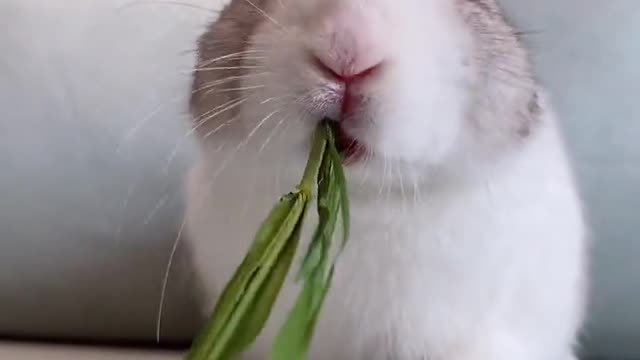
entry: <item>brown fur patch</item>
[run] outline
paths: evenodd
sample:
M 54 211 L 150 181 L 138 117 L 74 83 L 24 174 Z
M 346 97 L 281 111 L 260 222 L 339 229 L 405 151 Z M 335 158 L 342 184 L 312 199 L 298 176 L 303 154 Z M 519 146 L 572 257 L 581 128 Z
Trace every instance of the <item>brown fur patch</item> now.
M 196 68 L 194 72 L 190 102 L 191 111 L 199 134 L 204 135 L 219 127 L 237 114 L 237 107 L 213 117 L 213 114 L 220 111 L 224 106 L 239 100 L 241 95 L 241 91 L 228 91 L 240 86 L 240 77 L 246 74 L 247 69 L 238 68 L 244 64 L 242 52 L 246 51 L 256 27 L 260 24 L 263 16 L 251 3 L 262 9 L 266 0 L 254 0 L 250 3 L 245 0 L 232 0 L 221 12 L 219 16 L 199 39 L 198 44 L 198 56 Z
M 528 52 L 515 29 L 505 17 L 498 3 L 494 0 L 457 0 L 459 9 L 464 19 L 471 28 L 477 44 L 474 59 L 483 83 L 478 92 L 478 96 L 486 99 L 479 99 L 477 103 L 484 104 L 485 108 L 475 109 L 479 119 L 485 118 L 488 123 L 492 117 L 501 119 L 507 123 L 494 124 L 501 128 L 510 129 L 510 133 L 519 138 L 527 137 L 535 126 L 539 122 L 541 110 L 538 103 L 537 84 L 534 78 Z M 515 94 L 511 99 L 501 99 L 500 92 Z M 491 124 L 479 124 L 480 128 L 491 129 Z

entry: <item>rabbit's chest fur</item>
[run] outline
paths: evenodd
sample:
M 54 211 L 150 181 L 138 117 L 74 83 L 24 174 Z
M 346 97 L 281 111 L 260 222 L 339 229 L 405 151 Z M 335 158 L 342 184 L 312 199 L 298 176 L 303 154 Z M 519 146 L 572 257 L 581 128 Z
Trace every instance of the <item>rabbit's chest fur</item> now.
M 432 359 L 489 360 L 496 359 L 571 360 L 571 343 L 582 318 L 584 236 L 580 209 L 569 172 L 553 133 L 550 129 L 508 164 L 473 185 L 447 188 L 421 194 L 373 189 L 360 191 L 356 182 L 348 184 L 353 190 L 352 199 L 351 238 L 338 263 L 332 289 L 326 301 L 311 350 L 311 359 Z M 207 293 L 205 314 L 209 315 L 217 295 L 233 272 L 249 246 L 255 231 L 278 196 L 293 188 L 299 176 L 297 171 L 273 172 L 282 162 L 277 154 L 264 153 L 257 157 L 250 150 L 236 155 L 223 172 L 217 169 L 229 155 L 223 151 L 210 151 L 192 171 L 189 187 L 188 227 L 196 265 Z M 298 293 L 299 287 L 290 278 L 263 334 L 249 353 L 257 359 L 266 358 L 274 336 Z M 298 253 L 304 253 L 315 219 L 312 206 Z M 214 186 L 201 186 L 211 183 L 215 172 Z M 292 268 L 293 274 L 299 265 L 297 261 Z

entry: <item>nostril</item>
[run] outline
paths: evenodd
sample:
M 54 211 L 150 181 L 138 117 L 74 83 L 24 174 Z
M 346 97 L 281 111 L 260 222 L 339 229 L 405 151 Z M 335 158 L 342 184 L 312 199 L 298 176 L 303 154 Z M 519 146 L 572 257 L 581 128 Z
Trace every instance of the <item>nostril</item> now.
M 328 78 L 338 81 L 343 81 L 342 77 L 343 76 L 335 71 L 317 56 L 312 56 L 312 62 L 313 64 L 321 73 L 322 74 Z
M 314 65 L 322 74 L 328 78 L 347 84 L 353 83 L 374 75 L 378 71 L 382 64 L 382 63 L 375 64 L 374 66 L 366 67 L 362 69 L 355 66 L 347 66 L 343 69 L 337 69 L 334 67 L 327 65 L 327 63 L 317 56 L 313 56 L 312 61 Z
M 352 82 L 369 77 L 373 75 L 379 70 L 382 65 L 383 64 L 379 63 L 377 64 L 372 66 L 360 72 L 346 77 L 346 78 L 348 82 Z

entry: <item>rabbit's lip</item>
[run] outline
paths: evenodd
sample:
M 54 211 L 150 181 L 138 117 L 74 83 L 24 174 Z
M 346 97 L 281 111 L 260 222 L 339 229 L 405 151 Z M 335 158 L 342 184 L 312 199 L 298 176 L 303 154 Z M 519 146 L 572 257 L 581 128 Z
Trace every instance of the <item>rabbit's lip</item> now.
M 355 138 L 349 135 L 339 123 L 334 127 L 335 131 L 335 140 L 337 149 L 343 157 L 343 164 L 348 165 L 357 162 L 362 159 L 363 159 L 367 152 L 367 150 L 365 146 Z

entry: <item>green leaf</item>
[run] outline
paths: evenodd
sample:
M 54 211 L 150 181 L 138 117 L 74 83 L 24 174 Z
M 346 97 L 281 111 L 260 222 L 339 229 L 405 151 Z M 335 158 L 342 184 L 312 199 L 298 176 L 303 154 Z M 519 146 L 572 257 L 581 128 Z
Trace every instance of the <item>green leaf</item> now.
M 301 293 L 276 339 L 272 355 L 275 360 L 303 360 L 308 351 L 317 321 L 333 277 L 335 259 L 330 256 L 333 236 L 340 213 L 343 229 L 342 251 L 349 234 L 349 207 L 345 178 L 342 168 L 342 159 L 336 148 L 331 126 L 324 120 L 313 133 L 313 142 L 303 177 L 295 192 L 283 196 L 271 211 L 256 233 L 254 241 L 244 259 L 225 288 L 216 305 L 211 319 L 203 331 L 195 340 L 186 360 L 226 360 L 242 352 L 254 342 L 268 320 L 272 308 L 283 285 L 295 254 L 304 220 L 311 198 L 313 187 L 317 188 L 317 208 L 319 222 L 300 270 L 300 278 L 304 283 Z
M 322 303 L 317 299 L 324 299 L 327 293 L 331 277 L 330 275 L 320 288 L 312 281 L 305 283 L 303 290 L 299 296 L 295 305 L 275 342 L 272 354 L 271 359 L 284 360 L 304 360 L 310 348 L 311 340 L 313 337 L 316 323 L 319 315 Z
M 230 347 L 235 354 L 248 347 L 259 334 L 267 321 L 283 282 L 286 277 L 294 256 L 299 240 L 303 222 L 304 214 L 302 214 L 298 222 L 292 235 L 286 243 L 285 247 L 275 263 L 267 280 L 263 283 L 261 288 L 254 298 L 254 302 L 251 307 L 252 311 L 248 312 L 237 330 L 237 334 L 242 334 L 242 337 L 238 337 Z
M 342 216 L 343 242 L 342 249 L 346 244 L 350 234 L 350 205 L 348 195 L 346 178 L 342 166 L 335 166 L 336 180 L 340 195 L 340 212 Z M 332 132 L 328 131 L 329 135 L 327 147 L 328 156 L 332 158 L 334 164 L 342 164 L 342 157 L 339 153 L 335 145 L 335 138 Z
M 317 202 L 317 209 L 319 216 L 319 222 L 312 239 L 309 250 L 303 262 L 300 273 L 299 278 L 304 278 L 308 276 L 312 270 L 318 266 L 322 260 L 323 252 L 329 249 L 336 222 L 339 209 L 339 194 L 335 189 L 336 184 L 333 171 L 334 165 L 329 157 L 325 155 L 318 174 L 317 187 L 318 191 Z
M 308 335 L 306 331 L 308 320 L 308 315 L 312 309 L 313 291 L 311 283 L 305 283 L 302 292 L 298 297 L 293 309 L 290 312 L 285 323 L 281 329 L 279 334 L 275 341 L 272 352 L 271 359 L 278 360 L 303 360 L 308 350 Z
M 301 360 L 305 358 L 311 344 L 317 320 L 326 296 L 330 287 L 334 269 L 333 260 L 330 255 L 331 244 L 341 204 L 340 197 L 340 192 L 336 169 L 341 167 L 341 160 L 330 154 L 331 141 L 329 141 L 318 172 L 317 183 L 318 194 L 317 199 L 317 209 L 319 217 L 319 221 L 307 254 L 301 267 L 300 275 L 305 283 L 294 307 L 291 311 L 276 340 L 273 348 L 272 359 L 277 360 Z M 330 132 L 329 128 L 325 127 L 326 135 Z
M 256 238 L 246 257 L 226 287 L 217 303 L 213 316 L 205 330 L 196 340 L 187 360 L 210 360 L 227 359 L 253 342 L 263 327 L 287 273 L 299 236 L 299 232 L 310 197 L 303 191 L 286 195 L 272 210 L 270 214 L 257 233 Z
M 211 322 L 212 327 L 211 332 L 215 334 L 221 329 L 237 302 L 243 295 L 243 291 L 247 286 L 247 282 L 259 266 L 261 266 L 260 261 L 275 235 L 276 235 L 288 216 L 290 216 L 295 200 L 294 194 L 288 194 L 282 198 L 276 206 L 271 211 L 268 217 L 262 224 L 257 233 L 254 241 L 243 261 L 236 271 L 231 281 L 227 284 L 216 305 L 213 318 Z
M 315 185 L 325 152 L 327 143 L 328 136 L 327 129 L 323 126 L 318 126 L 312 136 L 312 146 L 302 178 L 298 188 L 311 192 L 311 190 Z

